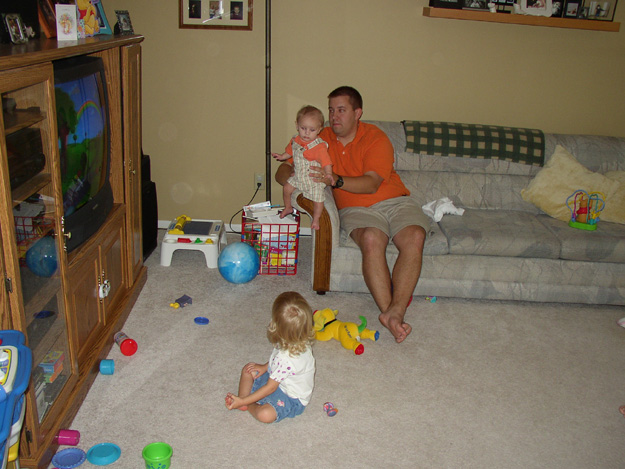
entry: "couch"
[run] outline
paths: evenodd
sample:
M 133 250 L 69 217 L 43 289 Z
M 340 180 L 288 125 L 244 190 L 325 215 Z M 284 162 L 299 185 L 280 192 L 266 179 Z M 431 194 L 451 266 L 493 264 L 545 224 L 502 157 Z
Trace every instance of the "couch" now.
M 485 299 L 625 305 L 625 179 L 625 139 L 612 137 L 546 134 L 534 129 L 520 129 L 510 144 L 493 133 L 510 129 L 491 126 L 468 125 L 467 135 L 459 143 L 457 132 L 464 133 L 462 125 L 454 124 L 424 143 L 415 128 L 423 130 L 442 123 L 417 123 L 369 121 L 382 129 L 392 141 L 395 154 L 395 169 L 419 205 L 448 197 L 456 208 L 465 209 L 462 215 L 445 214 L 439 222 L 431 222 L 425 243 L 421 276 L 414 295 Z M 327 195 L 320 230 L 313 232 L 312 288 L 319 294 L 332 291 L 369 292 L 362 277 L 360 252 L 354 242 L 340 230 L 338 214 L 331 188 L 326 188 Z M 604 191 L 606 208 L 612 207 L 607 222 L 601 213 L 596 232 L 572 228 L 566 223 L 570 214 L 566 197 L 577 189 Z M 304 212 L 312 213 L 312 203 L 301 194 L 294 193 L 294 205 Z M 550 166 L 558 152 L 564 152 L 576 168 Z M 398 255 L 392 242 L 387 249 L 387 260 L 391 269 Z M 530 136 L 534 154 L 528 157 L 523 143 Z M 598 187 L 574 186 L 594 178 Z M 487 129 L 490 140 L 484 143 L 482 129 Z M 542 186 L 532 193 L 529 189 L 539 182 Z M 484 144 L 488 147 L 485 156 L 479 153 Z

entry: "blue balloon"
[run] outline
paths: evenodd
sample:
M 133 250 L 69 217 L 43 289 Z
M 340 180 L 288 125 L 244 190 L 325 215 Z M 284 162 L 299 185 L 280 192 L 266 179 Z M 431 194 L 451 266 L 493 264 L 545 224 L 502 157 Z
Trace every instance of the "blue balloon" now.
M 258 273 L 260 262 L 259 255 L 253 247 L 248 244 L 241 242 L 237 242 L 228 245 L 222 250 L 218 260 L 218 268 L 220 273 L 227 281 L 237 284 L 246 283 L 255 278 Z
M 43 277 L 50 277 L 57 271 L 57 259 L 55 242 L 52 237 L 47 236 L 40 239 L 29 248 L 26 254 L 26 264 L 31 271 L 36 275 Z

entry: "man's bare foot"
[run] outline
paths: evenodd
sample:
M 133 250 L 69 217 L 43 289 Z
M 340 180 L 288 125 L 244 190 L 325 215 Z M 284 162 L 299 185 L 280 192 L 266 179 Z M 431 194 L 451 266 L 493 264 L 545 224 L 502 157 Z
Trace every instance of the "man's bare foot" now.
M 412 328 L 408 323 L 404 322 L 405 311 L 389 310 L 379 315 L 379 319 L 383 326 L 389 330 L 394 337 L 397 343 L 402 343 L 411 332 Z
M 293 208 L 287 208 L 285 207 L 281 212 L 279 216 L 280 216 L 281 219 L 290 214 L 294 212 Z

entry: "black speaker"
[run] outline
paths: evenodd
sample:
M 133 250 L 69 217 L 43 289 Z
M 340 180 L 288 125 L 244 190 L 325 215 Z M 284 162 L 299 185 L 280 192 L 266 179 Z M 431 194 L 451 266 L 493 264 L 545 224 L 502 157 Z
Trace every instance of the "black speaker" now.
M 142 188 L 142 222 L 143 244 L 143 255 L 144 261 L 152 253 L 157 246 L 158 230 L 158 220 L 157 197 L 155 182 L 148 181 L 143 183 Z
M 142 223 L 143 245 L 143 255 L 144 261 L 152 253 L 157 246 L 158 234 L 158 219 L 157 196 L 156 187 L 154 182 L 150 181 L 151 175 L 150 155 L 142 155 L 141 165 L 142 183 Z

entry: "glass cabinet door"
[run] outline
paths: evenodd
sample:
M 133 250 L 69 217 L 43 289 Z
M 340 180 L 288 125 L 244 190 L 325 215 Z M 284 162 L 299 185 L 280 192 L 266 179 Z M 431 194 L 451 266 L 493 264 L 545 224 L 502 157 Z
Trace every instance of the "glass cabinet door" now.
M 8 207 L 0 216 L 4 246 L 5 268 L 13 328 L 23 331 L 33 355 L 30 411 L 34 416 L 34 421 L 41 424 L 61 394 L 73 373 L 69 344 L 62 284 L 65 260 L 62 231 L 62 201 L 60 197 L 59 170 L 56 156 L 58 144 L 52 120 L 53 107 L 52 66 L 40 65 L 0 74 L 2 106 L 2 177 L 3 197 Z

